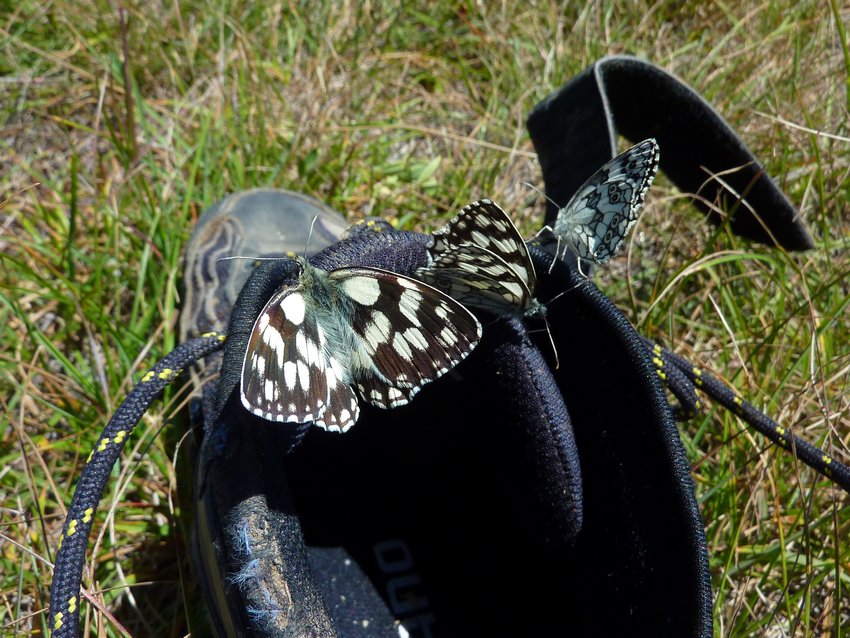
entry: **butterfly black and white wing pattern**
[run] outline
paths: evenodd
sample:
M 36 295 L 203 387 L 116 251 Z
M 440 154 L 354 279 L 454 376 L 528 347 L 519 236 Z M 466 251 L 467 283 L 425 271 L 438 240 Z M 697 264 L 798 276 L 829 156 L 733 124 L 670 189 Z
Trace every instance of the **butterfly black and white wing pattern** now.
M 385 409 L 406 405 L 422 387 L 447 373 L 474 349 L 481 337 L 481 324 L 465 307 L 432 287 L 402 275 L 383 270 L 363 267 L 348 267 L 326 272 L 298 257 L 301 271 L 297 285 L 276 291 L 254 323 L 243 365 L 241 380 L 241 403 L 254 414 L 270 421 L 311 423 L 330 431 L 344 432 L 358 421 L 359 405 L 355 387 L 365 401 Z
M 655 139 L 647 139 L 632 147 L 607 163 L 588 179 L 566 205 L 558 211 L 553 231 L 556 236 L 580 258 L 599 264 L 607 262 L 621 246 L 629 231 L 636 222 L 647 192 L 657 172 L 660 156 L 659 147 Z
M 489 199 L 481 199 L 465 207 L 443 228 L 434 233 L 427 247 L 429 263 L 415 272 L 418 278 L 441 290 L 466 306 L 499 315 L 520 314 L 527 316 L 543 313 L 543 307 L 534 297 L 536 274 L 525 242 L 509 217 L 499 206 Z

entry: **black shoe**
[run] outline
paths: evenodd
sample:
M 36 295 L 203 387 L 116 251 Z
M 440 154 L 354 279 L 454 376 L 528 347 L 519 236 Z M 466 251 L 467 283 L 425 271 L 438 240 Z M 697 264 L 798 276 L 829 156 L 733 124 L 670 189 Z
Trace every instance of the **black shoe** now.
M 235 392 L 252 320 L 283 276 L 277 264 L 267 261 L 256 269 L 234 307 L 217 395 L 204 402 L 205 438 L 198 465 L 197 512 L 201 577 L 219 635 L 416 636 L 573 634 L 578 635 L 709 635 L 711 623 L 705 542 L 684 455 L 655 373 L 638 338 L 621 314 L 592 285 L 582 286 L 549 312 L 562 369 L 554 372 L 519 320 L 489 326 L 478 349 L 449 375 L 423 389 L 409 405 L 389 411 L 363 406 L 359 422 L 344 436 L 309 427 L 302 441 L 288 424 L 268 422 L 246 413 Z M 410 274 L 424 259 L 425 236 L 382 228 L 357 233 L 317 255 L 315 264 L 327 270 L 356 262 Z M 541 297 L 576 285 L 576 275 L 561 264 L 545 277 L 551 258 L 537 254 Z M 287 230 L 290 218 L 280 216 L 281 229 Z M 276 233 L 269 220 L 261 232 Z M 206 294 L 217 296 L 218 281 Z

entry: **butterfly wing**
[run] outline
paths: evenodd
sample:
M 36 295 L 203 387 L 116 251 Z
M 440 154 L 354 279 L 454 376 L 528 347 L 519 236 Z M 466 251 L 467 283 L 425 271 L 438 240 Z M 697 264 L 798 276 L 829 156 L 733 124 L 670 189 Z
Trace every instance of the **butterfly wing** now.
M 399 407 L 407 404 L 418 391 L 419 388 L 405 388 L 392 386 L 382 380 L 378 376 L 365 377 L 365 378 L 357 383 L 358 389 L 362 397 L 374 406 L 384 409 L 389 409 Z
M 589 178 L 565 207 L 559 210 L 554 227 L 554 233 L 568 244 L 579 257 L 601 264 L 614 255 L 636 221 L 647 192 L 657 172 L 660 154 L 657 142 L 653 139 L 647 139 L 624 152 L 607 163 Z
M 447 294 L 467 307 L 472 307 L 499 314 L 526 308 L 530 303 L 532 296 L 524 280 L 516 275 L 515 271 L 496 254 L 471 244 L 451 247 L 441 254 L 436 255 L 429 266 L 419 269 L 416 274 L 422 280 Z
M 356 422 L 359 412 L 356 396 L 346 379 L 346 373 L 340 363 L 329 350 L 326 335 L 311 307 L 310 300 L 301 285 L 276 291 L 254 323 L 243 365 L 240 392 L 243 405 L 254 414 L 271 421 L 302 423 L 312 421 L 317 425 L 332 430 L 345 430 Z
M 462 305 L 428 285 L 398 274 L 378 269 L 354 267 L 332 271 L 329 275 L 350 302 L 350 323 L 370 364 L 359 367 L 355 380 L 365 400 L 380 407 L 395 407 L 406 404 L 426 384 L 437 379 L 463 360 L 476 346 L 481 336 L 481 326 L 477 319 Z
M 428 249 L 430 260 L 429 265 L 417 271 L 417 276 L 464 304 L 499 314 L 503 314 L 511 309 L 526 310 L 532 303 L 537 279 L 527 246 L 513 223 L 505 212 L 491 200 L 483 199 L 466 206 L 446 227 L 434 233 Z

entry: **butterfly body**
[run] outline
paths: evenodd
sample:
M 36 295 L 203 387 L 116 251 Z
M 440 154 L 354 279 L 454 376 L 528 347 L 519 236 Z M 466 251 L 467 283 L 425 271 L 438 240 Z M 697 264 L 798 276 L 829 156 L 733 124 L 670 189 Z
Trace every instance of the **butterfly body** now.
M 357 421 L 360 411 L 355 387 L 363 399 L 378 407 L 393 408 L 406 404 L 426 384 L 439 378 L 470 353 L 481 337 L 481 325 L 463 306 L 427 285 L 389 271 L 362 267 L 348 267 L 326 272 L 299 258 L 300 274 L 297 285 L 276 291 L 255 321 L 243 365 L 241 388 L 242 404 L 253 413 L 267 420 L 300 423 L 311 422 L 330 431 L 345 431 Z
M 585 182 L 565 206 L 558 211 L 553 230 L 559 241 L 563 241 L 578 257 L 599 264 L 607 262 L 621 246 L 629 231 L 636 222 L 645 197 L 657 171 L 660 156 L 658 144 L 654 139 L 646 139 L 605 164 Z

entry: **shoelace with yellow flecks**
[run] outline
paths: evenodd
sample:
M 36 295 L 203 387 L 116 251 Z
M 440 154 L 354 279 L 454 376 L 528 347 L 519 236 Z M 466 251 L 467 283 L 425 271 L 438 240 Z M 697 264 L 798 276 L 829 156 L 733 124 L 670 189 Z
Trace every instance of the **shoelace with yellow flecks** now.
M 701 409 L 701 403 L 695 389 L 700 390 L 717 403 L 730 411 L 783 449 L 792 453 L 802 462 L 850 493 L 850 467 L 836 460 L 818 448 L 791 433 L 741 397 L 738 393 L 714 376 L 685 359 L 647 338 L 642 339 L 650 354 L 659 376 L 679 402 L 679 406 L 674 406 L 674 414 L 677 420 L 689 420 Z
M 180 344 L 145 374 L 118 408 L 103 431 L 88 459 L 79 479 L 64 524 L 55 561 L 49 611 L 49 627 L 53 638 L 77 636 L 79 631 L 79 615 L 82 573 L 86 551 L 96 509 L 102 497 L 112 469 L 125 443 L 140 419 L 160 393 L 180 375 L 189 365 L 222 348 L 225 340 L 224 333 L 208 333 Z

